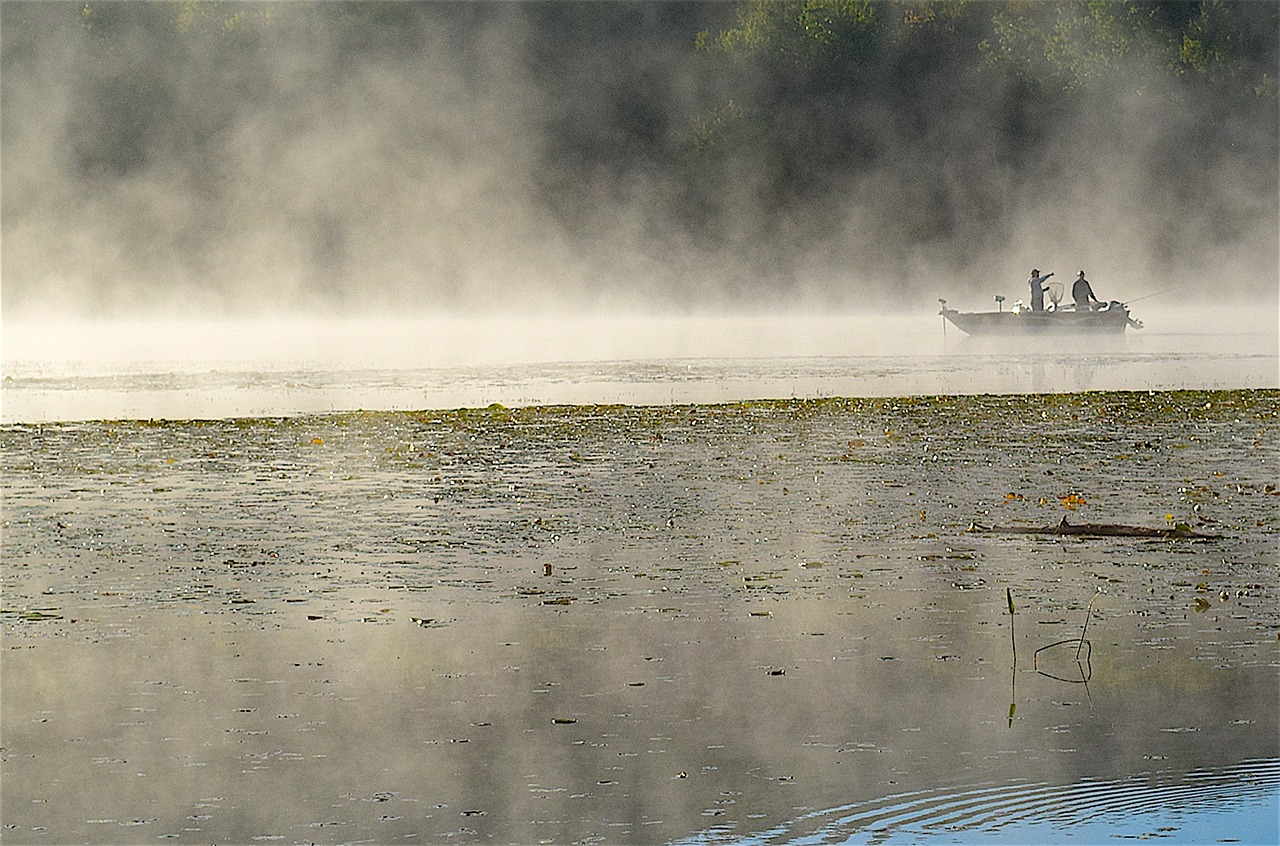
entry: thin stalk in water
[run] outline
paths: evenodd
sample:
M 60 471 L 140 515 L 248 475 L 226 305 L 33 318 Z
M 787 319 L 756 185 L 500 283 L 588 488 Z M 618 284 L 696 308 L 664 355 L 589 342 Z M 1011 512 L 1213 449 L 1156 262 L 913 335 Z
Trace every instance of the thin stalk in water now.
M 1011 620 L 1010 628 L 1011 632 L 1011 643 L 1013 660 L 1011 671 L 1011 701 L 1008 714 L 1008 727 L 1012 728 L 1016 707 L 1016 668 L 1017 664 L 1016 647 L 1016 640 L 1014 628 L 1014 618 L 1015 610 L 1010 588 L 1006 588 L 1007 604 Z
M 1076 657 L 1078 663 L 1080 652 L 1083 647 L 1085 640 L 1085 635 L 1091 614 L 1093 605 L 1097 598 L 1102 592 L 1101 588 L 1098 588 L 1086 609 L 1086 615 L 1084 623 L 1077 648 Z
M 1011 622 L 1010 631 L 1011 629 L 1011 642 L 1013 658 L 1013 666 L 1016 670 L 1016 643 L 1014 627 L 1014 623 L 1015 607 L 1013 602 L 1010 588 L 1006 588 L 1007 606 L 1010 614 Z

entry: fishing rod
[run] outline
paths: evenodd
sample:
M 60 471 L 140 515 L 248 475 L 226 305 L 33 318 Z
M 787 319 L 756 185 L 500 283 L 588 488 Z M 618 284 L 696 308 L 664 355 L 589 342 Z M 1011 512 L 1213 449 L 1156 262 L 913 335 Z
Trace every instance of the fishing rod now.
M 1126 305 L 1141 301 L 1142 300 L 1170 292 L 1177 289 L 1165 289 L 1160 291 L 1142 296 L 1132 300 L 1126 301 Z

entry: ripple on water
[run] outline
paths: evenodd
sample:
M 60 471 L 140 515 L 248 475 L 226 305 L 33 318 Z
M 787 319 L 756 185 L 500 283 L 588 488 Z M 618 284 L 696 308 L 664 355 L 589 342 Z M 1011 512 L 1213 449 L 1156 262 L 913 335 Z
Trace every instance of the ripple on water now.
M 736 844 L 909 843 L 925 840 L 955 843 L 1105 842 L 1118 838 L 1144 839 L 1175 836 L 1184 842 L 1224 842 L 1275 843 L 1280 832 L 1280 759 L 1255 759 L 1227 767 L 1182 773 L 1163 771 L 1116 779 L 1087 780 L 1067 785 L 1021 782 L 913 791 L 809 813 L 760 834 L 735 837 L 725 830 L 704 832 L 681 843 L 731 842 Z

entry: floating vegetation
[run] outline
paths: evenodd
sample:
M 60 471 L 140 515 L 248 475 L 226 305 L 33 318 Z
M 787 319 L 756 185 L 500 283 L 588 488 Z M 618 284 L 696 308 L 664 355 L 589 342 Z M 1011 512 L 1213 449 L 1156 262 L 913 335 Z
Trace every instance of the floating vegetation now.
M 332 772 L 351 774 L 352 835 L 382 840 L 457 837 L 458 814 L 500 796 L 553 788 L 582 808 L 548 808 L 569 823 L 530 830 L 525 813 L 466 821 L 492 840 L 680 840 L 703 808 L 719 808 L 743 837 L 793 814 L 798 800 L 746 773 L 752 762 L 789 760 L 807 807 L 829 807 L 895 781 L 961 777 L 1042 779 L 1055 754 L 1016 754 L 1044 736 L 1102 775 L 1112 772 L 1112 744 L 1169 755 L 1149 721 L 1177 706 L 1176 724 L 1203 726 L 1193 751 L 1263 754 L 1269 733 L 1227 721 L 1269 726 L 1280 587 L 1273 565 L 1279 521 L 1272 454 L 1280 392 L 804 400 L 665 407 L 563 406 L 307 416 L 289 419 L 0 427 L 6 654 L 6 825 L 48 827 L 50 843 L 84 841 L 83 821 L 208 813 L 200 839 L 236 840 L 231 806 L 296 782 L 296 760 L 325 760 Z M 1115 525 L 1222 534 L 1212 545 L 1176 535 L 1008 538 L 967 534 L 968 522 L 1059 530 L 1064 496 L 1082 499 L 1066 527 Z M 149 808 L 95 787 L 107 768 L 192 787 Z M 1105 731 L 1079 730 L 1080 683 L 1092 685 L 1092 641 L 1097 641 L 1110 704 Z M 332 788 L 280 806 L 288 832 L 334 814 Z M 1067 603 L 1102 583 L 1119 610 L 1077 629 Z M 670 823 L 615 831 L 610 821 L 641 814 Z M 654 780 L 685 772 L 678 803 Z M 47 772 L 63 773 L 62 791 L 41 805 Z M 71 823 L 56 813 L 77 792 L 86 804 Z M 405 820 L 394 832 L 365 807 Z M 1006 611 L 1012 663 L 1002 663 Z M 145 726 L 132 707 L 157 709 Z M 743 788 L 735 806 L 718 793 Z
M 1078 494 L 1072 493 L 1062 498 L 1062 505 L 1069 510 L 1076 510 L 1088 502 Z
M 64 615 L 53 609 L 22 609 L 18 610 L 8 609 L 0 609 L 0 619 L 15 619 L 25 622 L 38 622 L 64 619 Z

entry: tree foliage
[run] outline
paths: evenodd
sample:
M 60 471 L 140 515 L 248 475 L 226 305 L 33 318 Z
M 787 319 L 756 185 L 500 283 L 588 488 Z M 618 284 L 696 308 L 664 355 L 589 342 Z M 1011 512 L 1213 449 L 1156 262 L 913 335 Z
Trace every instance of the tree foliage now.
M 1208 150 L 1236 143 L 1217 134 L 1226 126 L 1252 125 L 1275 146 L 1276 67 L 1280 52 L 1280 4 L 1210 0 L 1014 0 L 998 3 L 957 0 L 796 0 L 789 2 L 750 1 L 738 6 L 735 27 L 699 33 L 696 47 L 723 62 L 722 102 L 694 122 L 690 140 L 700 166 L 694 174 L 711 185 L 751 184 L 755 202 L 778 224 L 795 208 L 836 192 L 857 196 L 871 175 L 893 179 L 903 202 L 889 205 L 878 192 L 879 215 L 896 219 L 890 234 L 904 246 L 963 233 L 965 219 L 998 231 L 1007 224 L 1009 181 L 1001 182 L 1000 174 L 1016 173 L 1034 185 L 1039 167 L 1046 173 L 1067 166 L 1058 138 L 1079 115 L 1115 109 L 1121 124 L 1152 116 L 1188 115 L 1148 161 L 1153 173 L 1190 164 L 1182 151 L 1197 145 Z M 1104 146 L 1106 125 L 1071 131 L 1078 144 Z M 1187 184 L 1199 184 L 1193 170 Z
M 1277 126 L 1280 2 L 1239 0 L 744 0 L 735 6 L 692 0 L 449 2 L 159 0 L 147 3 L 89 1 L 0 4 L 4 17 L 5 138 L 57 138 L 31 167 L 8 169 L 5 213 L 13 228 L 51 182 L 32 168 L 58 169 L 66 194 L 89 208 L 112 208 L 144 187 L 183 200 L 187 218 L 154 214 L 170 236 L 143 238 L 130 256 L 151 256 L 161 269 L 177 255 L 203 268 L 202 248 L 221 257 L 215 236 L 239 237 L 236 215 L 260 202 L 316 242 L 313 263 L 343 270 L 370 262 L 358 246 L 376 216 L 397 244 L 416 243 L 429 197 L 451 211 L 464 195 L 480 210 L 457 219 L 502 222 L 489 208 L 495 194 L 519 225 L 556 233 L 576 256 L 653 255 L 652 268 L 678 252 L 690 275 L 715 272 L 776 293 L 805 268 L 863 266 L 902 279 L 905 271 L 1007 250 L 1027 218 L 1105 192 L 1084 214 L 1057 210 L 1056 221 L 1087 219 L 1109 205 L 1113 220 L 1141 216 L 1150 251 L 1174 266 L 1190 244 L 1214 240 L 1226 252 L 1260 219 L 1274 227 L 1280 142 Z M 383 185 L 383 172 L 445 174 L 434 181 L 403 177 L 363 209 L 351 210 L 348 172 Z M 262 193 L 289 166 L 309 192 Z M 83 217 L 83 230 L 129 221 L 114 214 Z M 59 97 L 38 93 L 46 78 L 59 81 Z M 598 278 L 615 273 L 603 258 Z
M 1213 0 L 1197 2 L 1139 2 L 1135 0 L 1077 0 L 1069 3 L 1002 5 L 993 17 L 995 37 L 982 45 L 988 55 L 1046 89 L 1070 91 L 1105 84 L 1117 85 L 1128 76 L 1135 86 L 1150 81 L 1151 77 L 1134 77 L 1135 67 L 1149 70 L 1157 79 L 1174 80 L 1194 75 L 1198 81 L 1214 83 L 1226 97 L 1259 96 L 1275 101 L 1276 34 L 1280 27 L 1280 4 Z
M 171 22 L 173 30 L 182 34 L 202 34 L 229 33 L 270 22 L 276 10 L 269 4 L 250 4 L 220 0 L 160 0 L 151 4 L 152 9 L 132 9 L 132 4 L 91 0 L 80 7 L 81 24 L 87 30 L 101 34 L 119 33 L 123 28 L 134 25 L 144 17 L 151 20 L 157 11 Z

